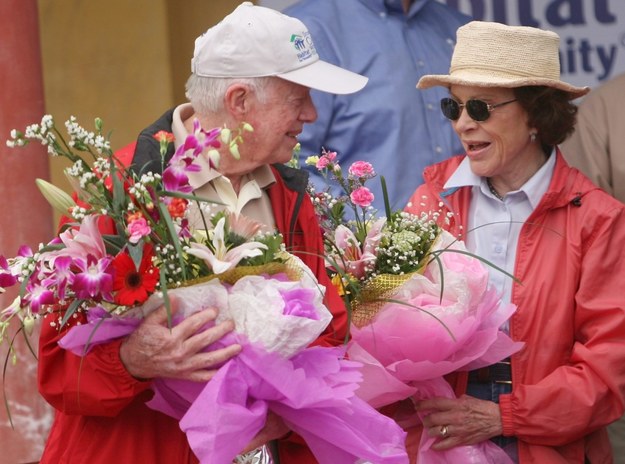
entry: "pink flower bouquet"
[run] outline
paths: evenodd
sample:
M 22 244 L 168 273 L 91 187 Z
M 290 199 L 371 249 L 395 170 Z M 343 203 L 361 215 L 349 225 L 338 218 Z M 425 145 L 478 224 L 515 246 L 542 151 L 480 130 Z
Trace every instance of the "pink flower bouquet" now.
M 416 400 L 437 396 L 453 398 L 454 392 L 442 376 L 455 371 L 474 369 L 495 363 L 509 356 L 521 347 L 499 329 L 515 310 L 514 305 L 502 305 L 495 291 L 488 288 L 488 268 L 475 256 L 467 252 L 463 244 L 440 227 L 447 219 L 437 211 L 416 215 L 403 211 L 392 211 L 385 197 L 386 217 L 376 217 L 365 184 L 376 175 L 372 165 L 358 161 L 352 164 L 344 175 L 335 153 L 325 151 L 306 160 L 307 164 L 314 165 L 331 184 L 338 184 L 343 192 L 340 196 L 331 196 L 329 188 L 320 192 L 310 189 L 325 238 L 328 267 L 335 283 L 351 308 L 352 326 L 348 353 L 349 359 L 363 364 L 363 380 L 356 394 L 376 408 L 409 398 Z M 489 441 L 438 453 L 430 448 L 434 441 L 423 434 L 418 459 L 419 464 L 476 462 L 497 464 L 510 462 L 504 452 Z M 411 418 L 416 426 L 420 420 L 415 413 Z
M 443 230 L 430 254 L 432 258 L 422 274 L 416 273 L 395 291 L 391 301 L 384 304 L 370 323 L 360 328 L 353 328 L 348 353 L 350 359 L 364 364 L 364 379 L 357 394 L 377 408 L 407 398 L 418 400 L 436 396 L 454 398 L 454 392 L 442 376 L 455 371 L 476 369 L 492 364 L 513 354 L 522 347 L 521 343 L 514 342 L 498 328 L 515 312 L 515 305 L 501 303 L 494 289 L 488 287 L 488 269 L 476 258 L 467 253 L 464 245 Z M 488 441 L 474 446 L 459 447 L 443 452 L 430 450 L 434 439 L 422 434 L 418 463 L 476 462 L 496 464 L 510 462 L 504 452 Z M 480 457 L 479 461 L 471 460 L 471 455 Z

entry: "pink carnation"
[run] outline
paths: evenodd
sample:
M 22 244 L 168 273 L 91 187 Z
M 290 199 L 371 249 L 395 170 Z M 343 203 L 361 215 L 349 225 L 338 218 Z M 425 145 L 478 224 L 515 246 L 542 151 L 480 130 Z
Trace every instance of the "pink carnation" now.
M 322 156 L 319 159 L 316 164 L 316 168 L 319 170 L 326 168 L 329 164 L 331 164 L 335 161 L 337 154 L 336 152 L 324 152 Z
M 351 193 L 350 197 L 352 202 L 356 205 L 362 207 L 366 207 L 370 206 L 374 199 L 374 195 L 368 188 L 364 187 L 359 187 Z
M 151 233 L 151 229 L 147 222 L 145 218 L 139 218 L 132 221 L 128 224 L 128 232 L 130 235 L 129 242 L 134 244 L 138 243 L 141 238 L 150 234 Z
M 373 167 L 370 163 L 363 161 L 356 161 L 350 166 L 348 171 L 350 175 L 360 178 L 365 177 L 369 178 L 374 176 L 375 174 Z

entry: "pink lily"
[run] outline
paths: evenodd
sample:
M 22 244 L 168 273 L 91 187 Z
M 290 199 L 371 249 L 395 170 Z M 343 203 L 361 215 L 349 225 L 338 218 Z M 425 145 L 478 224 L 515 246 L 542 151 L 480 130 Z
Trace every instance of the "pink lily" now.
M 49 257 L 53 259 L 57 257 L 68 256 L 75 259 L 80 258 L 86 260 L 87 256 L 91 255 L 97 259 L 101 259 L 107 255 L 104 242 L 97 225 L 98 217 L 90 215 L 85 218 L 81 224 L 79 229 L 69 229 L 60 234 L 60 238 L 65 247 L 64 249 L 49 253 Z
M 359 279 L 363 278 L 366 273 L 366 269 L 374 265 L 376 258 L 375 250 L 379 243 L 382 236 L 382 229 L 386 222 L 386 218 L 380 218 L 371 225 L 364 240 L 362 247 L 353 232 L 344 225 L 340 225 L 336 228 L 334 236 L 334 242 L 336 246 L 340 251 L 340 256 L 334 257 L 337 264 L 341 269 Z

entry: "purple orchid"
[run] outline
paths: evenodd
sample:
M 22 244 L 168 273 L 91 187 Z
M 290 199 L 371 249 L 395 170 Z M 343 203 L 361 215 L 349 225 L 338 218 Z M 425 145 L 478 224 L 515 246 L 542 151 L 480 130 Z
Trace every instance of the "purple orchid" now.
M 26 286 L 26 293 L 24 297 L 24 303 L 28 305 L 32 313 L 39 313 L 42 306 L 49 305 L 56 303 L 56 299 L 53 291 L 47 287 L 44 283 L 35 279 L 31 279 Z
M 28 266 L 28 262 L 32 259 L 34 255 L 31 248 L 25 245 L 19 247 L 17 255 L 9 261 L 1 255 L 0 258 L 0 289 L 2 289 L 10 287 L 18 282 L 18 278 Z
M 220 143 L 217 139 L 220 133 L 220 129 L 214 129 L 207 131 L 201 128 L 199 122 L 196 118 L 193 123 L 193 133 L 188 135 L 183 144 L 179 146 L 163 173 L 162 179 L 165 190 L 175 192 L 189 193 L 194 189 L 189 185 L 188 172 L 197 172 L 202 168 L 193 162 L 206 148 L 220 148 Z M 209 158 L 210 166 L 215 167 L 211 157 Z
M 0 289 L 11 287 L 17 283 L 17 277 L 14 275 L 12 273 L 8 262 L 4 256 L 0 255 Z
M 83 299 L 92 298 L 98 300 L 102 299 L 112 301 L 112 297 L 111 293 L 113 286 L 112 261 L 111 257 L 107 256 L 99 259 L 92 255 L 88 255 L 86 259 L 75 259 L 74 263 L 80 271 L 74 275 L 73 289 L 77 297 Z
M 181 145 L 169 162 L 168 167 L 164 170 L 162 178 L 164 188 L 168 191 L 175 192 L 190 193 L 193 189 L 189 184 L 188 172 L 196 172 L 200 170 L 200 166 L 193 164 L 194 157 L 189 155 L 184 149 L 184 145 Z
M 178 231 L 178 237 L 184 239 L 192 237 L 189 220 L 187 218 L 183 218 L 181 221 L 179 230 Z
M 44 284 L 56 286 L 58 298 L 61 300 L 65 299 L 67 286 L 73 284 L 74 278 L 74 274 L 71 270 L 71 266 L 73 262 L 72 258 L 68 257 L 60 257 L 54 260 L 54 270 L 47 279 L 44 280 Z

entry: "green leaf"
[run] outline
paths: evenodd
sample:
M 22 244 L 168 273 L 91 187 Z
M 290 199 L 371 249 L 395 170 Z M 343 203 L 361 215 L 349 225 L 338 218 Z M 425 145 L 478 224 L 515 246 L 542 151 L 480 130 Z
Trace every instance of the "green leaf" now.
M 389 198 L 386 184 L 385 177 L 384 176 L 380 176 L 381 187 L 382 191 L 385 211 L 385 214 L 389 221 L 392 221 L 392 210 L 391 210 Z
M 83 299 L 77 299 L 72 301 L 72 302 L 68 307 L 61 321 L 60 328 L 64 327 L 80 306 L 85 300 Z
M 219 205 L 225 205 L 225 203 L 215 200 L 208 199 L 203 197 L 199 197 L 193 194 L 187 194 L 179 192 L 162 191 L 158 193 L 162 196 L 186 199 L 191 201 L 195 201 Z
M 482 262 L 488 266 L 500 272 L 514 280 L 516 283 L 523 284 L 520 280 L 512 274 L 501 268 L 490 261 L 475 254 L 468 251 L 448 248 L 443 248 L 445 249 L 437 250 L 430 253 L 433 255 L 433 259 L 437 259 L 438 255 L 447 252 L 457 253 L 466 255 L 476 259 Z
M 372 301 L 377 301 L 382 302 L 398 304 L 410 307 L 418 310 L 430 316 L 441 324 L 445 329 L 453 340 L 456 341 L 455 337 L 451 331 L 446 325 L 443 320 L 438 317 L 433 313 L 425 309 L 415 305 L 408 303 L 404 301 L 391 298 L 380 298 Z
M 169 297 L 167 283 L 167 270 L 163 268 L 160 273 L 160 288 L 162 292 L 163 298 L 163 302 L 166 309 L 167 317 L 167 324 L 168 328 L 172 329 L 172 318 L 171 305 L 171 301 Z
M 158 202 L 158 208 L 161 213 L 161 217 L 165 222 L 173 245 L 176 251 L 179 261 L 180 267 L 182 271 L 182 276 L 183 280 L 187 280 L 187 275 L 183 252 L 180 241 L 178 237 L 177 233 L 170 214 L 165 204 L 161 202 Z
M 113 212 L 113 217 L 123 217 L 126 209 L 127 196 L 124 187 L 124 182 L 118 174 L 118 170 L 114 162 L 109 165 L 111 170 L 110 175 L 113 184 L 111 205 Z
M 141 239 L 137 244 L 133 244 L 129 243 L 127 247 L 128 252 L 133 261 L 136 269 L 139 269 L 142 261 L 143 255 L 144 242 Z
M 123 249 L 126 244 L 126 237 L 123 235 L 102 235 L 103 241 L 104 241 L 107 252 L 112 255 L 116 255 Z

